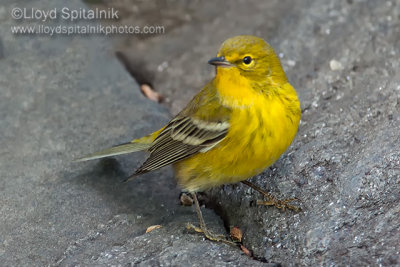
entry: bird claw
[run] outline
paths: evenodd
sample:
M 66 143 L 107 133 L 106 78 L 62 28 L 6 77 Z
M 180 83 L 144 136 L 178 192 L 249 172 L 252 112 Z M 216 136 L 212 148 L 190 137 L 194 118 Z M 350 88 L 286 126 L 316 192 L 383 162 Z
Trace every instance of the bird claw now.
M 248 181 L 242 181 L 243 184 L 245 184 L 255 190 L 262 194 L 262 195 L 270 200 L 267 201 L 257 200 L 257 204 L 259 205 L 274 206 L 279 209 L 286 210 L 284 209 L 289 209 L 297 212 L 302 210 L 301 209 L 301 208 L 290 204 L 288 203 L 295 201 L 300 201 L 296 198 L 293 198 L 281 200 L 277 198 L 273 195 L 270 193 L 265 191 L 261 188 Z
M 267 201 L 259 200 L 257 200 L 257 205 L 274 206 L 279 209 L 281 209 L 284 211 L 287 209 L 292 210 L 297 212 L 302 210 L 301 209 L 301 208 L 297 206 L 288 203 L 292 202 L 297 201 L 299 200 L 296 198 L 291 198 L 282 200 L 275 198 L 271 198 Z
M 185 224 L 187 229 L 190 230 L 192 230 L 191 229 L 199 233 L 201 233 L 209 240 L 217 242 L 221 242 L 236 247 L 237 245 L 236 243 L 227 239 L 226 238 L 224 235 L 215 234 L 210 231 L 206 228 L 204 228 L 198 227 L 190 223 Z

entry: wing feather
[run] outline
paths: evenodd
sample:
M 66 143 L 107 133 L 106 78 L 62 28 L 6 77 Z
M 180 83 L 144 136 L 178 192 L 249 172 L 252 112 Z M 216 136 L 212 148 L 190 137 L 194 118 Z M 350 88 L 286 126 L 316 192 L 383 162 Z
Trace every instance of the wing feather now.
M 193 119 L 189 117 L 180 117 L 178 116 L 170 122 L 154 141 L 149 149 L 150 156 L 134 174 L 139 174 L 154 170 L 176 162 L 191 156 L 194 154 L 207 151 L 219 143 L 226 135 L 229 128 L 229 123 L 216 121 L 217 122 L 212 122 L 202 121 L 198 119 Z

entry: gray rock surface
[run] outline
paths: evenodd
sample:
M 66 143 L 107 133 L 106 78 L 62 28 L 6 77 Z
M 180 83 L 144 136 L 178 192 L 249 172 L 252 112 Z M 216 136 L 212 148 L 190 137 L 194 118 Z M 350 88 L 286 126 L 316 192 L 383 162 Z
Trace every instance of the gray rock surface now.
M 282 25 L 276 37 L 280 40 L 279 51 L 284 51 L 284 61 L 288 75 L 301 95 L 303 113 L 301 126 L 297 137 L 287 154 L 269 170 L 252 180 L 283 197 L 296 197 L 301 199 L 304 211 L 298 214 L 260 207 L 252 208 L 249 204 L 254 195 L 241 186 L 215 194 L 230 223 L 240 225 L 247 234 L 245 244 L 257 254 L 271 261 L 304 265 L 400 265 L 400 205 L 400 59 L 400 1 L 388 1 L 383 4 L 373 1 L 316 1 L 298 13 L 299 19 L 288 25 Z
M 4 48 L 4 56 L 0 61 L 0 115 L 1 141 L 0 152 L 0 261 L 2 266 L 87 265 L 189 265 L 201 266 L 206 261 L 210 265 L 225 265 L 232 262 L 238 265 L 260 264 L 241 253 L 235 248 L 206 241 L 200 235 L 189 232 L 185 229 L 185 222 L 197 222 L 197 218 L 191 207 L 181 207 L 179 203 L 179 190 L 174 182 L 172 172 L 168 169 L 143 176 L 128 184 L 120 183 L 143 161 L 144 153 L 135 155 L 86 163 L 70 163 L 75 157 L 138 137 L 158 128 L 169 119 L 167 110 L 143 97 L 136 83 L 117 60 L 110 49 L 111 45 L 107 37 L 78 35 L 52 37 L 33 35 L 12 35 L 9 28 L 14 25 L 39 25 L 32 21 L 17 22 L 11 19 L 10 12 L 13 7 L 39 8 L 50 9 L 64 5 L 42 0 L 25 3 L 3 3 L 0 13 L 0 34 Z M 211 210 L 205 210 L 205 217 L 215 231 L 223 231 L 222 222 Z M 68 2 L 68 7 L 78 9 L 84 7 L 79 1 Z M 154 224 L 163 227 L 146 234 L 146 229 Z M 50 21 L 46 25 L 65 25 L 64 21 Z
M 145 54 L 148 68 L 158 70 L 153 78 L 154 87 L 166 96 L 168 105 L 173 113 L 177 113 L 213 73 L 213 68 L 204 66 L 207 60 L 214 55 L 222 42 L 228 37 L 240 34 L 256 34 L 268 40 L 279 54 L 290 81 L 298 91 L 302 104 L 303 115 L 298 135 L 290 149 L 276 164 L 252 181 L 284 198 L 295 197 L 300 198 L 303 212 L 297 214 L 253 205 L 259 195 L 243 185 L 224 186 L 209 193 L 211 206 L 223 217 L 226 224 L 239 226 L 244 232 L 244 242 L 257 256 L 286 265 L 400 265 L 400 223 L 399 216 L 400 186 L 400 59 L 400 1 L 306 1 L 236 1 L 231 4 L 195 2 L 187 5 L 179 1 L 170 2 L 160 1 L 164 11 L 158 11 L 153 4 L 139 4 L 131 11 L 135 22 L 154 24 L 160 20 L 170 27 L 166 34 L 140 40 L 133 38 L 120 44 L 118 48 L 135 61 L 135 50 Z M 133 23 L 128 19 L 123 23 Z
M 228 2 L 178 1 L 134 2 L 121 0 L 113 3 L 124 16 L 120 23 L 131 25 L 166 25 L 166 34 L 147 36 L 142 35 L 116 38 L 116 49 L 122 51 L 136 69 L 142 69 L 156 89 L 166 96 L 166 105 L 174 115 L 213 74 L 214 69 L 206 64 L 226 38 L 239 34 L 255 34 L 268 40 L 279 54 L 290 81 L 298 91 L 302 104 L 303 116 L 298 135 L 287 153 L 275 165 L 251 180 L 281 197 L 298 197 L 303 211 L 298 213 L 253 205 L 260 195 L 241 185 L 229 185 L 208 191 L 208 205 L 217 212 L 204 208 L 207 223 L 216 231 L 224 232 L 223 225 L 240 227 L 244 233 L 244 244 L 259 258 L 285 265 L 400 265 L 400 225 L 399 221 L 400 181 L 400 59 L 400 1 L 310 1 L 232 1 Z M 119 183 L 143 161 L 144 153 L 79 164 L 69 163 L 74 157 L 138 137 L 159 127 L 169 119 L 166 109 L 145 99 L 140 93 L 136 83 L 116 60 L 109 41 L 111 37 L 91 36 L 15 36 L 10 33 L 10 25 L 22 24 L 10 18 L 11 7 L 49 8 L 63 5 L 44 0 L 23 3 L 6 0 L 0 9 L 0 101 L 0 144 L 0 187 L 2 194 L 0 209 L 0 261 L 5 265 L 177 265 L 262 265 L 266 263 L 252 260 L 237 249 L 208 241 L 184 229 L 186 221 L 196 222 L 197 218 L 190 207 L 181 207 L 178 200 L 179 192 L 169 168 L 142 176 L 127 185 Z M 146 227 L 158 224 L 163 227 L 146 234 Z M 79 1 L 71 1 L 70 7 L 83 7 Z

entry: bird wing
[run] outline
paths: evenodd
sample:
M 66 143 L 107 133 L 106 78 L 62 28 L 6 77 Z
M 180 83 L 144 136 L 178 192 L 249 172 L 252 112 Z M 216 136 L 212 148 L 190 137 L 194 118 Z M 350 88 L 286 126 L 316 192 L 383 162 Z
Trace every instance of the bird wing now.
M 191 156 L 197 153 L 205 152 L 211 149 L 224 139 L 228 131 L 229 127 L 230 110 L 224 107 L 219 103 L 219 99 L 211 89 L 206 87 L 191 101 L 185 109 L 172 120 L 168 124 L 155 139 L 149 149 L 150 156 L 134 174 L 140 174 L 154 170 L 176 162 Z

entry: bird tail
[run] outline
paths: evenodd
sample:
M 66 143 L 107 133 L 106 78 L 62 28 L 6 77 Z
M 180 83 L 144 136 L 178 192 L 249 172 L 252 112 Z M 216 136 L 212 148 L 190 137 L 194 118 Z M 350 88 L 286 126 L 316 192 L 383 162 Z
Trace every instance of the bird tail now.
M 144 150 L 148 149 L 151 145 L 154 140 L 163 129 L 163 128 L 147 136 L 134 140 L 130 142 L 119 145 L 109 148 L 90 154 L 84 156 L 74 160 L 74 162 L 79 162 L 97 159 L 118 155 L 126 154 Z
M 139 151 L 149 148 L 150 144 L 135 142 L 137 140 L 134 140 L 134 141 L 109 148 L 90 154 L 84 156 L 74 160 L 75 162 L 79 162 L 91 160 L 98 159 L 111 156 L 119 155 L 136 152 Z

